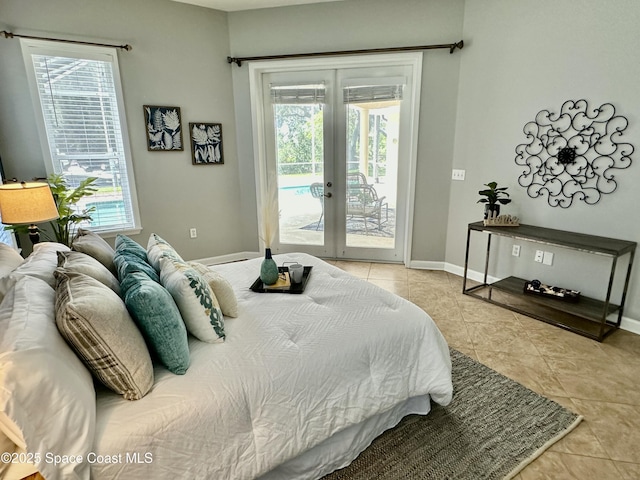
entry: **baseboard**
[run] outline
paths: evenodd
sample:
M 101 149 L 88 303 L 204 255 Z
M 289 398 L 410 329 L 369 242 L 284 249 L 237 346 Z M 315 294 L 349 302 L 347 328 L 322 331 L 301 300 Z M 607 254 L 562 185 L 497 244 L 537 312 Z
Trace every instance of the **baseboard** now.
M 411 260 L 407 268 L 419 269 L 430 270 L 445 270 L 444 266 L 445 262 L 423 261 Z
M 621 323 L 621 329 L 640 335 L 640 320 L 629 318 L 623 316 Z M 612 320 L 617 320 L 617 317 Z
M 262 255 L 258 252 L 239 252 L 231 254 L 192 260 L 194 261 L 206 265 L 215 265 L 234 262 L 258 257 Z

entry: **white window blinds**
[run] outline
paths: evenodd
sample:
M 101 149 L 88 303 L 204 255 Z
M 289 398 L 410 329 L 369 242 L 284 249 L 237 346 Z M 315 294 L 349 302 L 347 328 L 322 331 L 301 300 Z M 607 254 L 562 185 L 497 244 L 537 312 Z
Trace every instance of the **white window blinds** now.
M 34 84 L 41 109 L 43 126 L 46 133 L 46 146 L 53 171 L 62 174 L 71 188 L 88 177 L 97 177 L 96 186 L 100 190 L 77 206 L 82 209 L 91 209 L 92 221 L 86 226 L 95 231 L 127 231 L 139 228 L 129 151 L 125 144 L 126 132 L 123 127 L 122 95 L 118 78 L 117 57 L 115 50 L 106 54 L 86 49 L 95 47 L 75 47 L 78 51 L 67 48 L 57 52 L 55 46 L 46 48 L 28 44 L 23 47 L 26 63 L 30 63 Z
M 293 85 L 270 85 L 271 98 L 272 104 L 312 104 L 325 103 L 326 88 L 324 84 L 319 83 L 317 84 Z
M 390 78 L 386 79 L 383 78 L 379 79 L 369 79 L 364 81 L 352 80 L 343 89 L 343 99 L 344 103 L 363 103 L 396 100 L 402 100 L 405 81 L 403 78 Z

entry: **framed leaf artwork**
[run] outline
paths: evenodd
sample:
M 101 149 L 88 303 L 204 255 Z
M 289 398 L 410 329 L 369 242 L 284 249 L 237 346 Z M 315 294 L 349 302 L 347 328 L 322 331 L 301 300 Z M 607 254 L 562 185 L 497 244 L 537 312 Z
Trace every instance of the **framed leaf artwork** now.
M 144 111 L 147 133 L 147 149 L 150 151 L 184 151 L 183 143 L 182 128 L 180 108 L 176 107 L 154 106 L 144 105 Z
M 195 165 L 224 164 L 222 141 L 222 127 L 220 123 L 201 123 L 189 123 L 189 129 L 191 140 L 192 162 Z

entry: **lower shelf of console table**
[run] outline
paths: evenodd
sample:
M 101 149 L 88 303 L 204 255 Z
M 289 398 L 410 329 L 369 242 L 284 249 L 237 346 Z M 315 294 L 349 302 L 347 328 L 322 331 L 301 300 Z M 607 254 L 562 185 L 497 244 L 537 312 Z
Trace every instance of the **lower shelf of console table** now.
M 468 224 L 463 283 L 463 293 L 501 306 L 599 341 L 620 327 L 635 251 L 637 246 L 636 242 L 527 225 L 505 227 L 485 226 L 482 221 Z M 491 240 L 493 235 L 559 247 L 579 252 L 583 254 L 593 254 L 612 259 L 607 290 L 603 295 L 604 301 L 598 300 L 581 295 L 576 303 L 559 299 L 524 293 L 525 280 L 513 276 L 488 284 L 489 259 L 491 250 Z M 471 236 L 472 232 L 487 234 L 487 243 L 484 266 L 483 283 L 467 288 Z M 617 263 L 622 256 L 628 259 L 624 283 L 619 296 L 619 304 L 614 304 L 612 295 Z M 613 313 L 617 313 L 615 323 L 606 319 Z
M 464 293 L 522 314 L 597 340 L 606 336 L 619 327 L 615 323 L 605 320 L 608 315 L 618 312 L 619 306 L 611 303 L 607 305 L 605 310 L 605 302 L 583 296 L 575 303 L 562 300 L 524 294 L 523 289 L 526 280 L 512 276 L 490 284 L 481 284 L 467 289 Z

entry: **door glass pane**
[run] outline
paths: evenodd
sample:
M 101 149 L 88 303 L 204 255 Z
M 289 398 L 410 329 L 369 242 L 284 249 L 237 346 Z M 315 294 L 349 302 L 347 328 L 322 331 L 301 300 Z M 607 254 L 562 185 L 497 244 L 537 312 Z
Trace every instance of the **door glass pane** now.
M 276 156 L 278 180 L 278 196 L 280 213 L 279 220 L 279 236 L 280 244 L 312 245 L 324 245 L 324 180 L 323 103 L 303 104 L 299 103 L 293 104 L 279 103 L 273 105 L 276 142 Z
M 347 123 L 346 165 L 347 177 L 345 219 L 346 245 L 350 247 L 385 248 L 395 248 L 396 224 L 395 218 L 397 193 L 398 147 L 400 111 L 400 100 L 386 100 L 374 102 L 352 103 L 346 105 Z

